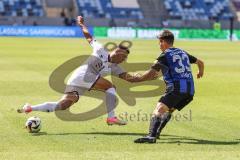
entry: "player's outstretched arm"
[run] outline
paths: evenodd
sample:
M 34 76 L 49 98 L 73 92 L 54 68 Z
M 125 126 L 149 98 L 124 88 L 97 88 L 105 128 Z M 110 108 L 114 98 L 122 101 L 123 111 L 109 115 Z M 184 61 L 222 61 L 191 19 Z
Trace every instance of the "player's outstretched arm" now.
M 147 71 L 142 75 L 138 73 L 137 73 L 133 75 L 132 75 L 128 73 L 124 73 L 119 75 L 120 78 L 132 83 L 136 82 L 140 82 L 144 81 L 153 80 L 159 77 L 158 71 L 155 70 L 155 69 L 151 69 Z
M 77 22 L 79 26 L 80 26 L 85 37 L 88 42 L 90 43 L 93 39 L 92 35 L 89 33 L 88 29 L 85 25 L 84 22 L 84 18 L 82 16 L 78 16 L 77 18 Z
M 159 72 L 156 70 L 152 68 L 151 69 L 147 71 L 142 75 L 138 76 L 138 77 L 140 80 L 140 82 L 145 81 L 153 80 L 158 78 L 159 76 Z
M 119 79 L 120 78 L 127 81 L 132 83 L 135 82 L 140 82 L 140 80 L 136 74 L 134 75 L 132 75 L 128 73 L 123 73 L 119 75 Z
M 197 59 L 196 63 L 198 67 L 198 71 L 197 78 L 202 78 L 204 74 L 204 62 L 202 61 L 203 60 Z

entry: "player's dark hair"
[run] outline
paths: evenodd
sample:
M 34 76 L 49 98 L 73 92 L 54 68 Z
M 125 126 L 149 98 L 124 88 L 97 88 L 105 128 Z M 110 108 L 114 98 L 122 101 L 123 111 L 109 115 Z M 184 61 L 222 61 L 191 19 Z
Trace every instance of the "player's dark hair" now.
M 163 30 L 162 33 L 159 34 L 159 36 L 157 36 L 158 38 L 163 40 L 167 42 L 169 44 L 173 45 L 174 41 L 174 35 L 171 31 L 167 30 Z
M 118 48 L 126 51 L 128 55 L 130 52 L 129 48 L 126 47 L 122 45 L 119 45 Z

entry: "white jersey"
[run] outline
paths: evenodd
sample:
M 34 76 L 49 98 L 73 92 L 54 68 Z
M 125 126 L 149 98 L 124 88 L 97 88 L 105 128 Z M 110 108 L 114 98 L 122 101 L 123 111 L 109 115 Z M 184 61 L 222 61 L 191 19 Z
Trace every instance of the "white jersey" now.
M 93 52 L 91 56 L 85 61 L 85 63 L 76 69 L 68 80 L 67 85 L 76 86 L 82 87 L 90 89 L 97 79 L 101 76 L 105 76 L 109 74 L 112 74 L 116 76 L 125 72 L 121 67 L 114 63 L 110 63 L 109 60 L 109 55 L 108 53 L 100 43 L 95 40 L 94 40 L 89 44 L 93 47 Z

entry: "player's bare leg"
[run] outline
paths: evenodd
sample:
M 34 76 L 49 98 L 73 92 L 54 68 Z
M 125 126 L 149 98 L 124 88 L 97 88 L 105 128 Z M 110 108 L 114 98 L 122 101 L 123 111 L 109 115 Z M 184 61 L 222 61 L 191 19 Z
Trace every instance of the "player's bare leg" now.
M 162 120 L 163 119 L 165 114 L 168 112 L 169 112 L 169 108 L 164 104 L 160 102 L 159 102 L 156 107 L 153 113 L 153 114 L 150 124 L 149 130 L 149 134 L 145 137 L 137 139 L 133 142 L 138 143 L 156 143 L 156 141 L 157 133 L 160 127 Z
M 116 107 L 116 90 L 112 83 L 109 81 L 101 77 L 96 81 L 92 89 L 104 92 L 106 93 L 106 102 L 108 114 L 107 123 L 109 125 L 126 125 L 126 122 L 118 119 L 115 115 L 114 110 Z M 37 104 L 39 105 L 32 106 L 29 104 L 25 104 L 22 108 L 17 110 L 18 113 L 29 113 L 33 111 L 53 112 L 56 111 L 61 110 L 65 110 L 71 106 L 78 101 L 79 97 L 79 95 L 75 92 L 71 92 L 66 94 L 57 102 L 48 102 L 41 104 Z
M 78 101 L 79 97 L 76 92 L 72 92 L 70 93 L 64 94 L 62 98 L 57 102 L 45 102 L 45 103 L 32 106 L 29 104 L 28 103 L 26 104 L 21 108 L 16 111 L 19 113 L 29 113 L 33 111 L 53 112 L 59 110 L 65 110 L 71 106 Z
M 106 105 L 108 114 L 107 123 L 109 125 L 126 125 L 126 122 L 122 120 L 119 120 L 115 115 L 114 109 L 116 108 L 117 97 L 116 96 L 116 90 L 114 85 L 109 81 L 101 77 L 96 81 L 96 82 L 92 89 L 100 91 L 105 92 L 106 96 Z

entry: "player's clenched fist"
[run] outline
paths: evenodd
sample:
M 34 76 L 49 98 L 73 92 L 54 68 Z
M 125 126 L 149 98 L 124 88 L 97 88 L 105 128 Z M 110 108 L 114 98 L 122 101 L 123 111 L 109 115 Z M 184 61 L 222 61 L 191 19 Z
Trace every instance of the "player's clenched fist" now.
M 79 25 L 81 26 L 84 25 L 84 18 L 82 16 L 78 16 L 77 19 L 78 26 Z

